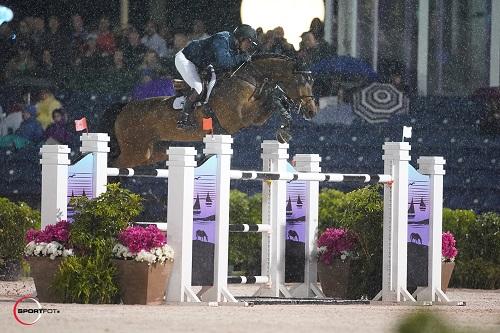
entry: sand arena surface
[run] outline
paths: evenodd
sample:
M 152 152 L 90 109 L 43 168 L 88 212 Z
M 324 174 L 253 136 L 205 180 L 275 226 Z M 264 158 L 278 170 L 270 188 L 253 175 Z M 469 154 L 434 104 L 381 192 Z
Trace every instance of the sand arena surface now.
M 468 302 L 466 307 L 440 306 L 428 307 L 380 304 L 364 305 L 257 305 L 252 307 L 230 306 L 213 307 L 209 306 L 176 305 L 148 306 L 57 304 L 44 304 L 45 307 L 59 309 L 61 314 L 45 315 L 31 327 L 22 326 L 15 321 L 12 313 L 14 304 L 18 296 L 34 292 L 34 286 L 31 279 L 14 282 L 0 282 L 0 332 L 48 332 L 52 333 L 103 332 L 206 332 L 257 332 L 261 333 L 294 332 L 308 333 L 325 332 L 357 332 L 362 333 L 393 332 L 399 321 L 408 314 L 418 311 L 432 311 L 457 327 L 472 328 L 471 332 L 500 332 L 500 290 L 493 291 L 477 290 L 451 289 L 447 294 L 454 300 L 462 300 Z M 235 295 L 250 295 L 258 288 L 254 286 L 237 285 L 230 288 Z

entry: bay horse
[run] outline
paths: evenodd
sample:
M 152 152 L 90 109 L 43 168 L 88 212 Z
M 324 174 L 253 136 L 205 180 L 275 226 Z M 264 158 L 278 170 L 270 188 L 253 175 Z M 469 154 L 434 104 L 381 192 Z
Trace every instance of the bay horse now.
M 312 92 L 312 79 L 309 71 L 305 71 L 300 68 L 294 59 L 277 55 L 258 55 L 231 74 L 227 73 L 218 78 L 208 102 L 208 107 L 212 110 L 220 126 L 226 133 L 231 135 L 246 127 L 263 125 L 276 109 L 270 106 L 269 100 L 278 98 L 280 102 L 294 105 L 307 120 L 311 118 L 317 113 L 317 108 Z M 164 141 L 181 141 L 186 142 L 201 141 L 206 134 L 202 129 L 201 123 L 204 115 L 204 106 L 197 106 L 193 113 L 194 119 L 199 127 L 191 130 L 180 130 L 175 127 L 180 112 L 173 108 L 174 97 L 156 97 L 143 100 L 130 102 L 122 107 L 118 112 L 114 126 L 114 133 L 119 146 L 120 154 L 112 164 L 116 167 L 132 167 L 152 164 L 167 159 L 166 151 L 155 150 L 155 144 Z M 288 124 L 282 125 L 285 129 Z

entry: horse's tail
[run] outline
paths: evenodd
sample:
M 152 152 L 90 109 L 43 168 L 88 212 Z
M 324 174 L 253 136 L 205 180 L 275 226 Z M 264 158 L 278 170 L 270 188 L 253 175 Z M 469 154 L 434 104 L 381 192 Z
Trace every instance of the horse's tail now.
M 117 118 L 119 114 L 127 103 L 121 102 L 117 102 L 108 107 L 101 118 L 98 129 L 100 133 L 108 133 L 110 136 L 110 144 L 109 142 L 110 150 L 109 156 L 110 160 L 116 159 L 120 154 L 120 149 L 116 137 L 114 130 L 114 125 Z

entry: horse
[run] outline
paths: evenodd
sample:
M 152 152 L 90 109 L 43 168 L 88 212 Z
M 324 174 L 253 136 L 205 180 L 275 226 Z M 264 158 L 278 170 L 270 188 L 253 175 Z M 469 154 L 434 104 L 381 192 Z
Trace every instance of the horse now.
M 201 239 L 201 241 L 205 241 L 204 240 L 208 242 L 208 237 L 205 231 L 200 229 L 199 229 L 197 230 L 196 231 L 196 240 Z
M 284 56 L 274 55 L 259 55 L 244 64 L 231 74 L 226 72 L 219 78 L 213 89 L 207 105 L 198 105 L 192 115 L 197 124 L 201 124 L 206 108 L 213 111 L 214 117 L 224 132 L 231 135 L 244 128 L 263 125 L 276 110 L 275 105 L 288 109 L 295 108 L 306 119 L 312 119 L 318 110 L 312 92 L 313 81 L 309 71 L 303 70 L 295 60 Z M 173 107 L 174 97 L 158 97 L 137 101 L 133 101 L 117 108 L 114 124 L 114 134 L 119 147 L 119 156 L 111 164 L 118 168 L 148 165 L 167 160 L 166 151 L 155 149 L 157 143 L 174 141 L 191 142 L 201 141 L 206 134 L 201 127 L 189 130 L 180 130 L 175 127 L 180 112 Z M 286 112 L 280 112 L 286 118 L 277 135 L 281 141 L 287 141 L 290 117 Z
M 298 233 L 294 230 L 289 230 L 288 232 L 288 236 L 286 237 L 290 240 L 292 240 L 297 239 L 295 240 L 299 241 L 299 237 Z
M 410 242 L 411 242 L 415 241 L 415 243 L 421 242 L 419 243 L 422 244 L 422 240 L 421 236 L 417 233 L 411 233 L 410 236 Z

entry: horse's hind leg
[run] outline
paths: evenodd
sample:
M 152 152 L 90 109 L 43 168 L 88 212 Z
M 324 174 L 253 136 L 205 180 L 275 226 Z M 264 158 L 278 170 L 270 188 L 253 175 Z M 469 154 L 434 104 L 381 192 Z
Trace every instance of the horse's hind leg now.
M 152 164 L 165 161 L 168 160 L 167 150 L 166 146 L 162 144 L 161 147 L 159 147 L 152 145 L 151 147 L 152 153 L 150 157 L 149 156 L 148 164 Z

